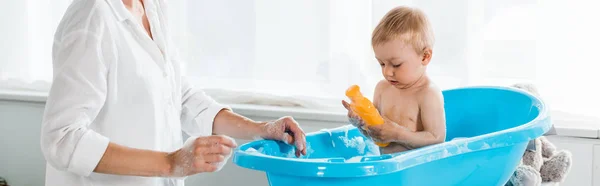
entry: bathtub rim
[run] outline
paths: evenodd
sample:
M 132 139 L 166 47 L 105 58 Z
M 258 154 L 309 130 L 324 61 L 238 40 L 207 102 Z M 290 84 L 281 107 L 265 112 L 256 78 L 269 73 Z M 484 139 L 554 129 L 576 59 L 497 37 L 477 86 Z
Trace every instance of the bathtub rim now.
M 276 174 L 280 174 L 309 177 L 330 177 L 334 178 L 370 176 L 377 175 L 388 174 L 404 170 L 409 168 L 441 159 L 456 156 L 467 153 L 476 152 L 496 148 L 511 146 L 520 143 L 527 142 L 542 135 L 550 129 L 551 125 L 550 117 L 545 102 L 534 95 L 523 90 L 511 87 L 491 86 L 470 86 L 444 90 L 445 91 L 457 91 L 471 89 L 492 89 L 516 92 L 527 96 L 533 100 L 534 104 L 539 110 L 538 116 L 526 123 L 518 126 L 473 137 L 455 140 L 420 148 L 421 149 L 411 151 L 379 156 L 380 160 L 355 162 L 330 162 L 335 158 L 307 159 L 289 158 L 246 152 L 248 148 L 264 145 L 267 143 L 282 143 L 269 140 L 260 140 L 247 143 L 236 148 L 234 152 L 233 162 L 239 166 L 250 169 L 263 171 Z M 329 130 L 331 131 L 344 130 L 351 125 L 346 125 Z M 317 131 L 306 135 L 325 135 L 324 131 Z M 287 165 L 287 167 L 279 166 L 271 166 L 274 165 Z

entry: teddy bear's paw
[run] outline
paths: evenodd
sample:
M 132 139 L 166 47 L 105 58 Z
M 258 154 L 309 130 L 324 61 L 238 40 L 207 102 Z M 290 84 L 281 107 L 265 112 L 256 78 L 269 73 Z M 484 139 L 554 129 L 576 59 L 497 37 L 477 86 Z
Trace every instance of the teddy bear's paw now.
M 526 150 L 522 158 L 522 164 L 525 165 L 530 166 L 535 170 L 538 172 L 540 171 L 542 165 L 544 160 L 543 160 L 541 151 L 532 151 Z
M 554 144 L 549 141 L 548 139 L 543 136 L 538 138 L 541 142 L 542 149 L 542 153 L 543 157 L 548 158 L 553 157 L 556 152 L 556 148 Z
M 571 168 L 572 162 L 572 154 L 568 151 L 561 151 L 556 153 L 553 157 L 544 162 L 543 166 L 541 167 L 540 174 L 544 182 L 562 182 L 567 175 Z
M 513 186 L 540 186 L 542 182 L 540 175 L 541 174 L 532 167 L 528 166 L 524 165 L 526 166 L 518 166 L 515 172 L 509 181 Z
M 539 172 L 543 163 L 542 148 L 542 143 L 540 139 L 536 139 L 532 141 L 534 143 L 535 149 L 533 150 L 526 150 L 522 158 L 522 161 L 524 165 L 528 165 L 532 167 Z

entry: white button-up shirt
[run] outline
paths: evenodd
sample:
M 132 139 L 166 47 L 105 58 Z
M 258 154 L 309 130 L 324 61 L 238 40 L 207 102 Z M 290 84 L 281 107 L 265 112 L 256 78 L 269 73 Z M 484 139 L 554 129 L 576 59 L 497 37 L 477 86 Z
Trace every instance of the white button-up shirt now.
M 99 174 L 93 172 L 103 155 L 110 141 L 122 145 L 135 148 L 169 152 L 176 150 L 182 146 L 182 130 L 191 136 L 206 136 L 212 134 L 212 126 L 214 118 L 219 111 L 226 107 L 219 104 L 199 90 L 193 89 L 181 74 L 180 65 L 175 49 L 170 39 L 167 24 L 166 9 L 164 0 L 144 0 L 146 13 L 154 40 L 150 38 L 140 23 L 136 21 L 120 0 L 75 0 L 67 10 L 56 32 L 53 48 L 53 82 L 47 101 L 43 120 L 41 136 L 41 147 L 47 162 L 46 185 L 53 186 L 88 185 L 101 186 L 136 186 L 183 185 L 183 180 L 174 178 L 158 178 Z

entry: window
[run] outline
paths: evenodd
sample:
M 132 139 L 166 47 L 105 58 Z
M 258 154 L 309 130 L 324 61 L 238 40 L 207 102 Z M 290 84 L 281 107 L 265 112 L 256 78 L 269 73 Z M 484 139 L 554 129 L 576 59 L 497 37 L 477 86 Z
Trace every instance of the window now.
M 461 0 L 452 1 L 432 0 L 314 0 L 292 1 L 262 0 L 170 0 L 170 18 L 175 40 L 186 63 L 186 73 L 196 83 L 220 101 L 234 103 L 270 104 L 290 106 L 300 106 L 321 109 L 342 109 L 339 100 L 344 98 L 344 91 L 350 84 L 360 84 L 366 96 L 370 96 L 381 75 L 370 45 L 371 32 L 383 15 L 397 5 L 407 5 L 421 8 L 428 16 L 433 26 L 436 38 L 432 62 L 428 70 L 434 81 L 444 89 L 475 85 L 495 85 L 508 86 L 515 83 L 526 82 L 534 83 L 552 109 L 584 115 L 599 116 L 600 92 L 593 81 L 600 79 L 597 64 L 600 60 L 595 50 L 600 42 L 600 23 L 596 19 L 600 13 L 594 9 L 600 2 L 592 0 L 508 0 L 504 1 L 488 0 L 477 1 Z M 50 53 L 51 37 L 62 13 L 70 1 L 23 0 L 2 2 L 0 17 L 3 25 L 10 25 L 9 29 L 0 29 L 3 44 L 0 50 L 0 88 L 24 88 L 43 90 L 48 88 L 51 77 Z M 35 83 L 23 87 L 21 82 Z
M 54 31 L 71 0 L 24 0 L 12 1 L 0 1 L 0 23 L 2 27 L 0 31 L 0 70 L 0 89 L 8 89 L 47 90 L 52 76 L 52 70 L 51 53 Z

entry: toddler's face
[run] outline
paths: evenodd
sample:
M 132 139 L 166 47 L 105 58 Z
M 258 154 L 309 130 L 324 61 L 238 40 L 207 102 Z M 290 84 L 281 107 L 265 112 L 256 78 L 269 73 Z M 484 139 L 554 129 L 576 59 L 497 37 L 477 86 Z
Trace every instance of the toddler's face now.
M 399 39 L 394 39 L 396 40 L 389 41 L 374 47 L 375 56 L 381 67 L 382 73 L 385 79 L 391 84 L 398 88 L 402 89 L 407 88 L 414 84 L 424 74 L 426 66 L 429 62 L 431 52 L 429 50 L 429 55 L 418 54 L 412 46 L 412 45 L 406 43 Z

